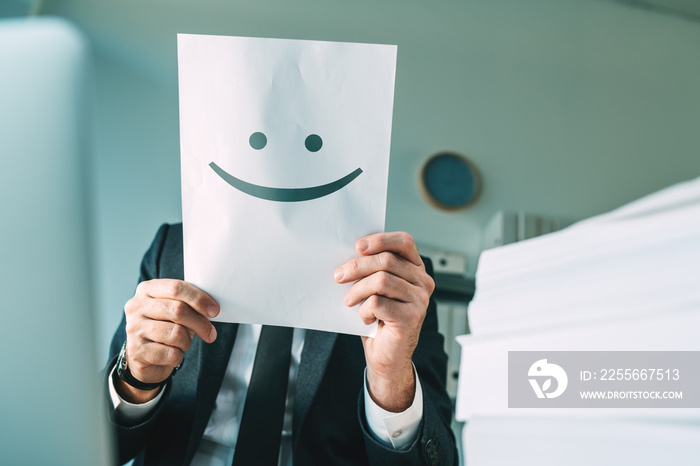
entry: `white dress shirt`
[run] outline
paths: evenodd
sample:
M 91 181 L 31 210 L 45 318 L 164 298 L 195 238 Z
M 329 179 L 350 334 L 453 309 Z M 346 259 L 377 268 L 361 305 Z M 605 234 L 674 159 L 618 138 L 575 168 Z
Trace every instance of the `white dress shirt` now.
M 231 466 L 247 390 L 251 376 L 262 325 L 240 324 L 224 378 L 201 442 L 191 464 L 195 466 Z M 397 450 L 406 450 L 416 438 L 423 411 L 422 390 L 417 374 L 415 374 L 416 390 L 412 406 L 402 413 L 391 413 L 377 406 L 369 396 L 365 378 L 364 398 L 365 402 L 365 413 L 370 430 L 377 440 Z M 297 371 L 304 343 L 305 329 L 294 328 L 291 361 L 279 460 L 279 466 L 292 466 L 292 419 L 294 396 L 296 385 Z M 115 390 L 112 378 L 113 373 L 108 379 L 111 398 L 114 407 L 127 422 L 135 423 L 147 417 L 157 405 L 162 396 L 163 390 L 152 400 L 143 404 L 132 404 L 122 399 Z

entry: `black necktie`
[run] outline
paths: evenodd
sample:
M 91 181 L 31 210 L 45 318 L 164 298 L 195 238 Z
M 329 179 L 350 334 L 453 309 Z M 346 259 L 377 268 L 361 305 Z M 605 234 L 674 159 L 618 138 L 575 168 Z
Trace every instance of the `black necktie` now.
M 285 327 L 263 326 L 261 332 L 250 382 L 247 393 L 237 440 L 234 452 L 233 466 L 277 466 L 281 439 L 290 365 L 293 329 Z

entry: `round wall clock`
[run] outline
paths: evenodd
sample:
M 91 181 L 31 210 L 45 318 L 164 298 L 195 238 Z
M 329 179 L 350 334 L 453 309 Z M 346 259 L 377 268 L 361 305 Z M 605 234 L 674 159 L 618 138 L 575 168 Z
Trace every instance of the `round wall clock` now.
M 433 205 L 444 210 L 458 210 L 466 208 L 476 200 L 479 194 L 481 185 L 477 170 L 467 158 L 459 154 L 451 152 L 440 152 L 430 157 L 423 166 L 420 176 L 420 183 L 424 194 Z

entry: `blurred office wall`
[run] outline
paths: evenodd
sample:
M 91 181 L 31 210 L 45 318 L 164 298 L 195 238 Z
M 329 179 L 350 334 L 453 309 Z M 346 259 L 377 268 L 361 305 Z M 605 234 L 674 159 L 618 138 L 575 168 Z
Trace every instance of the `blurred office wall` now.
M 178 1 L 130 0 L 115 2 L 84 0 L 44 1 L 42 14 L 59 14 L 76 22 L 91 38 L 97 57 L 97 93 L 93 224 L 98 261 L 101 338 L 107 340 L 135 286 L 140 258 L 160 223 L 180 220 L 176 32 L 386 43 L 399 45 L 387 221 L 387 228 L 409 230 L 418 241 L 467 254 L 471 274 L 475 269 L 482 227 L 497 209 L 519 210 L 574 220 L 600 213 L 672 183 L 700 175 L 700 23 L 603 0 L 546 0 L 442 1 L 398 0 L 345 2 L 338 0 L 182 0 Z M 472 208 L 454 214 L 434 210 L 422 197 L 416 180 L 425 158 L 442 149 L 457 150 L 472 159 L 484 178 L 481 198 Z

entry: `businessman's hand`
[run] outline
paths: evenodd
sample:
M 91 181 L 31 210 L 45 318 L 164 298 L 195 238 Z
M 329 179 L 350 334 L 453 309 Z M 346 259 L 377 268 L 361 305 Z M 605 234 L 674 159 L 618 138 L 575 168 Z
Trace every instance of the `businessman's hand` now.
M 360 316 L 367 325 L 378 320 L 378 330 L 375 338 L 363 337 L 370 397 L 381 407 L 390 412 L 402 412 L 411 405 L 415 392 L 415 382 L 412 364 L 412 355 L 417 345 L 421 328 L 435 283 L 427 273 L 412 237 L 404 232 L 375 234 L 358 240 L 355 247 L 361 256 L 336 269 L 335 278 L 338 283 L 355 282 L 345 297 L 345 304 L 352 307 L 360 303 Z
M 215 317 L 219 312 L 219 305 L 211 296 L 191 284 L 180 280 L 166 279 L 156 279 L 140 283 L 133 298 L 125 304 L 127 344 L 126 352 L 129 370 L 137 380 L 147 383 L 158 383 L 168 378 L 172 372 L 183 360 L 185 353 L 191 346 L 195 334 L 208 344 L 216 340 L 216 330 L 207 317 Z M 134 388 L 115 376 L 115 387 L 121 396 L 129 402 L 142 403 L 156 397 L 158 390 L 144 391 Z

